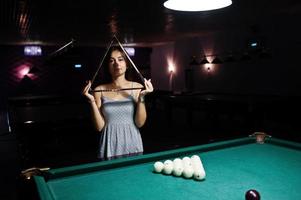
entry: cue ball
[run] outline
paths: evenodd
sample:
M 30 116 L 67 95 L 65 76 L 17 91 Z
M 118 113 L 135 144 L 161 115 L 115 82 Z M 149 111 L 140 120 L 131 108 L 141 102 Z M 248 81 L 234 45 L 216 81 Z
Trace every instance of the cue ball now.
M 156 163 L 155 161 L 153 168 L 154 166 L 154 171 L 157 173 L 161 173 L 164 167 L 164 164 L 162 162 L 158 161 Z
M 248 200 L 260 200 L 260 196 L 259 192 L 253 189 L 249 190 L 248 190 L 245 195 L 245 199 Z

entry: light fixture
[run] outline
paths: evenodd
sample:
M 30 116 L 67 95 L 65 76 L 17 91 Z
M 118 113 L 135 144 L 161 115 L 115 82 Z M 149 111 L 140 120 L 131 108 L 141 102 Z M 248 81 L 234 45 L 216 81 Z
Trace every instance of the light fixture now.
M 42 48 L 39 46 L 34 46 L 30 45 L 32 46 L 25 46 L 24 49 L 24 55 L 27 56 L 41 56 L 42 54 Z
M 226 7 L 231 5 L 232 4 L 232 0 L 166 0 L 163 5 L 167 8 L 172 10 L 181 11 L 206 11 L 218 9 Z
M 132 57 L 135 56 L 135 48 L 131 47 L 126 47 L 124 48 L 125 50 L 128 54 L 128 55 Z
M 169 65 L 168 68 L 169 73 L 172 74 L 175 70 L 175 69 L 174 65 Z
M 78 69 L 82 68 L 82 64 L 78 63 L 76 64 L 74 64 L 74 68 Z

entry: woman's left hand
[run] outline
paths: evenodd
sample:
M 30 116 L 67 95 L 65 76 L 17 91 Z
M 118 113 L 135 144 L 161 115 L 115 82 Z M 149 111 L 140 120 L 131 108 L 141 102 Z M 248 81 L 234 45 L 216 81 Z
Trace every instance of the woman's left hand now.
M 147 80 L 148 79 L 144 79 L 144 83 L 145 89 L 140 92 L 140 97 L 143 97 L 147 94 L 153 92 L 153 86 L 151 82 L 151 79 Z

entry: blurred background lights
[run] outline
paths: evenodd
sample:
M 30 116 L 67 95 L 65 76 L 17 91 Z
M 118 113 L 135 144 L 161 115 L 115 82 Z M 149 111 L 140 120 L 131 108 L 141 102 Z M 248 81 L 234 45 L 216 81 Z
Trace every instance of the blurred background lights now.
M 83 66 L 80 64 L 76 64 L 75 63 L 74 68 L 81 68 Z
M 29 56 L 41 56 L 42 54 L 42 48 L 39 46 L 25 46 L 24 49 L 24 55 Z
M 125 49 L 129 56 L 135 56 L 135 48 L 131 47 L 127 47 L 123 48 Z

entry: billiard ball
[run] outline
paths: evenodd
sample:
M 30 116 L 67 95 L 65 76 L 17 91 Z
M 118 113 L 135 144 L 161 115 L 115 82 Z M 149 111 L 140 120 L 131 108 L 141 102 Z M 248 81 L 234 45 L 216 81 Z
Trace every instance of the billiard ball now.
M 191 159 L 188 157 L 184 157 L 182 160 L 184 168 L 188 166 L 192 167 L 191 166 Z
M 200 181 L 205 179 L 206 175 L 204 170 L 197 170 L 193 172 L 195 173 L 193 175 L 194 179 Z
M 184 167 L 181 159 L 177 158 L 173 161 L 173 175 L 176 176 L 181 176 L 184 169 Z
M 191 166 L 187 165 L 189 166 L 184 166 L 183 172 L 182 173 L 183 177 L 184 177 L 188 179 L 192 177 L 193 177 L 194 173 L 194 171 L 192 167 L 193 166 Z
M 193 155 L 192 157 L 191 155 L 191 160 L 196 160 L 200 161 L 201 160 L 199 156 L 197 155 Z
M 172 172 L 174 176 L 177 176 L 178 177 L 182 175 L 184 169 L 182 165 L 174 165 L 173 170 L 173 172 Z
M 163 171 L 164 174 L 169 175 L 172 173 L 173 169 L 173 162 L 171 160 L 167 160 L 162 164 L 164 164 Z
M 182 160 L 179 158 L 175 158 L 173 161 L 174 164 L 181 163 L 182 163 Z
M 253 189 L 248 190 L 245 194 L 245 199 L 248 200 L 260 200 L 260 196 L 259 192 Z
M 156 163 L 155 161 L 153 168 L 156 173 L 161 173 L 164 167 L 164 164 L 162 162 L 158 161 Z

